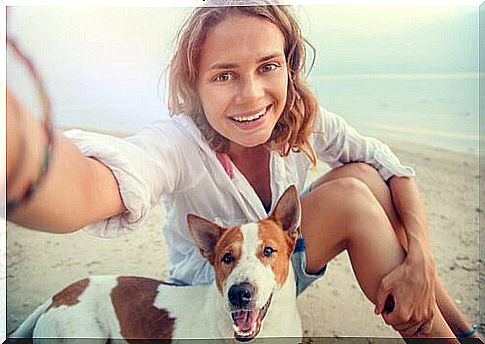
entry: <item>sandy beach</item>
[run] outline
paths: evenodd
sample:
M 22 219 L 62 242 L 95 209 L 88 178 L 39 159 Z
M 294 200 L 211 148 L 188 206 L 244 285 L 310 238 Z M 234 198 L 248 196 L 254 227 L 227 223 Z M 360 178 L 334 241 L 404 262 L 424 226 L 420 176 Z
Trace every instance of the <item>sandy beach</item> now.
M 153 209 L 144 229 L 130 235 L 114 239 L 101 239 L 80 231 L 70 235 L 55 235 L 26 230 L 10 223 L 7 224 L 7 331 L 13 330 L 31 312 L 49 297 L 71 282 L 89 275 L 114 274 L 141 275 L 163 279 L 167 277 L 167 252 L 161 230 L 166 214 L 162 205 Z M 478 157 L 424 146 L 398 143 L 390 146 L 403 162 L 414 167 L 417 173 L 417 180 L 428 211 L 430 237 L 439 275 L 461 310 L 475 323 L 480 321 L 479 300 L 479 217 L 482 211 L 479 207 L 479 174 Z M 346 254 L 342 254 L 329 264 L 325 277 L 313 285 L 299 297 L 299 303 L 305 336 L 341 337 L 350 336 L 379 337 L 398 337 L 396 333 L 373 313 L 373 307 L 360 290 L 355 279 Z M 323 167 L 312 173 L 314 177 L 322 173 Z

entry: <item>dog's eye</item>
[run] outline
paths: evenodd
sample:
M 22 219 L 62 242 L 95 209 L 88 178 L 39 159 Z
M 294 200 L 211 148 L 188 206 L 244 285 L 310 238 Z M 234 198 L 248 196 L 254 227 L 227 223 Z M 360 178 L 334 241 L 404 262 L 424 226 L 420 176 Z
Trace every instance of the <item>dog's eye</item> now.
M 263 254 L 265 257 L 269 257 L 276 251 L 271 247 L 268 246 L 264 248 Z
M 233 255 L 229 252 L 228 252 L 224 254 L 222 258 L 222 262 L 226 263 L 224 264 L 229 264 L 233 262 L 234 260 L 234 259 Z

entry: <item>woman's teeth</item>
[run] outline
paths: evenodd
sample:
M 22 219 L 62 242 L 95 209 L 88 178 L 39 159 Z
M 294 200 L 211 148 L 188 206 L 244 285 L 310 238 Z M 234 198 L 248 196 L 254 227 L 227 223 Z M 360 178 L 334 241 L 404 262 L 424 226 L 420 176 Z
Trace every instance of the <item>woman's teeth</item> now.
M 240 122 L 248 122 L 256 120 L 263 116 L 266 112 L 266 107 L 265 109 L 253 115 L 244 117 L 232 117 L 233 120 Z

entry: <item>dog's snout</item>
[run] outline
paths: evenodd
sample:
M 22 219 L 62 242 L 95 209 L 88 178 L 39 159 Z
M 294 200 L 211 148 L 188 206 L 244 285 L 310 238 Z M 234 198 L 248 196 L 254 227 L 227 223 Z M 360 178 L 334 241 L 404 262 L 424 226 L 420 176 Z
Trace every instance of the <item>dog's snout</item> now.
M 255 288 L 251 284 L 247 282 L 236 284 L 230 287 L 228 294 L 229 301 L 232 306 L 239 308 L 244 308 L 248 307 L 251 303 L 255 292 Z

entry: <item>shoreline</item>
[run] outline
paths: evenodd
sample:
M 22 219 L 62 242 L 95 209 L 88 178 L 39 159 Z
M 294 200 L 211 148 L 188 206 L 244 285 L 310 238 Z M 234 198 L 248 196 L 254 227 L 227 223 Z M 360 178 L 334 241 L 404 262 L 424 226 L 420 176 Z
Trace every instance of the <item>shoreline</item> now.
M 401 139 L 398 139 L 387 137 L 388 133 L 383 133 L 385 134 L 381 137 L 369 135 L 368 136 L 377 138 L 383 142 L 391 147 L 404 147 L 409 145 L 413 145 L 420 148 L 424 150 L 431 149 L 444 152 L 447 151 L 458 154 L 461 154 L 472 157 L 479 157 L 479 151 L 473 152 L 469 151 L 467 148 L 454 146 L 455 147 L 446 147 L 435 145 L 429 143 L 415 142 L 408 142 Z M 122 138 L 136 134 L 136 132 L 129 131 L 115 130 L 93 129 L 86 127 L 79 126 L 77 127 L 56 127 L 62 132 L 77 129 L 96 133 L 114 136 Z M 477 149 L 479 146 L 479 142 L 477 142 Z

